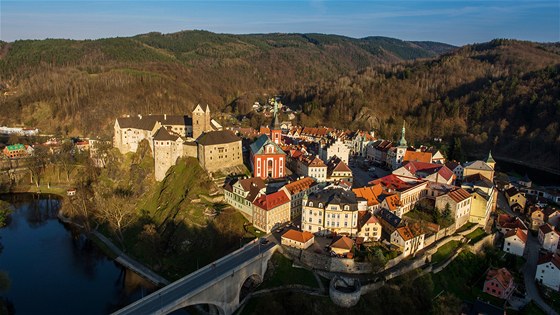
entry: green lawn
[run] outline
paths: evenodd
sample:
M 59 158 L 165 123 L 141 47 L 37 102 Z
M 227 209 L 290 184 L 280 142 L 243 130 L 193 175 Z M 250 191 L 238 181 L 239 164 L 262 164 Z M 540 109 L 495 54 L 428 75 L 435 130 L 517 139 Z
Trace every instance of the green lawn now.
M 458 248 L 461 243 L 460 241 L 450 241 L 438 249 L 438 251 L 433 255 L 432 256 L 432 262 L 433 264 L 437 264 L 444 261 L 450 257 L 451 257 L 454 252 L 456 248 Z
M 468 222 L 465 224 L 456 231 L 458 233 L 469 230 L 471 228 L 477 224 L 472 222 Z
M 265 280 L 260 288 L 272 288 L 290 284 L 299 284 L 315 288 L 319 287 L 315 278 L 312 272 L 306 269 L 292 267 L 292 261 L 278 253 L 275 253 L 271 260 L 273 266 L 270 271 L 270 277 Z
M 482 228 L 477 228 L 477 229 L 470 233 L 465 236 L 468 240 L 469 238 L 469 244 L 475 244 L 487 235 Z

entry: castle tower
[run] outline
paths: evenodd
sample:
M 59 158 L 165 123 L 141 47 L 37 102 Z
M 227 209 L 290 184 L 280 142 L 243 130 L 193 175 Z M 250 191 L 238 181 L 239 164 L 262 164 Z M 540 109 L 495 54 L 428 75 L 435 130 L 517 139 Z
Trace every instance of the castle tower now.
M 281 144 L 281 132 L 282 134 L 281 128 L 278 117 L 278 104 L 275 100 L 274 105 L 274 114 L 272 122 L 270 129 L 271 134 L 270 135 L 271 140 L 275 143 L 277 144 Z
M 211 130 L 210 119 L 210 110 L 208 105 L 206 106 L 206 110 L 203 110 L 199 103 L 195 108 L 192 113 L 192 122 L 193 138 L 196 139 L 205 132 Z

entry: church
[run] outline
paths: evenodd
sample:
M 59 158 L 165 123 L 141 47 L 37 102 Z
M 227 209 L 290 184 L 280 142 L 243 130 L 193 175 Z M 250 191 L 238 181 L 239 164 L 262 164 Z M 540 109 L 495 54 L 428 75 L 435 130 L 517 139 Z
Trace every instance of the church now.
M 278 106 L 275 101 L 274 108 L 274 115 L 272 123 L 270 127 L 270 135 L 262 134 L 250 147 L 250 160 L 253 171 L 253 176 L 264 179 L 270 178 L 272 179 L 286 177 L 286 153 L 279 147 L 282 142 L 282 132 L 278 117 Z

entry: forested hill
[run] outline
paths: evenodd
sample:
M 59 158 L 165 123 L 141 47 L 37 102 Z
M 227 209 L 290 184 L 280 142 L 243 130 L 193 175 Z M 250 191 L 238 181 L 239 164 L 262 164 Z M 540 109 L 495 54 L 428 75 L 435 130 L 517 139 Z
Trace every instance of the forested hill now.
M 303 104 L 303 123 L 307 125 L 326 124 L 341 127 L 350 126 L 369 130 L 373 128 L 381 135 L 390 139 L 397 139 L 404 118 L 407 124 L 407 138 L 410 143 L 425 143 L 434 138 L 442 138 L 449 143 L 455 138 L 462 139 L 462 146 L 474 155 L 483 156 L 491 149 L 493 153 L 560 170 L 560 44 L 544 44 L 507 40 L 495 40 L 488 43 L 465 46 L 452 53 L 444 55 L 437 59 L 381 68 L 372 68 L 332 80 L 322 80 L 318 84 L 287 93 L 288 102 Z
M 94 134 L 108 128 L 116 116 L 129 113 L 183 113 L 192 109 L 196 103 L 207 103 L 215 110 L 220 110 L 239 96 L 248 93 L 274 93 L 327 78 L 333 79 L 345 73 L 370 66 L 430 57 L 456 48 L 447 44 L 428 42 L 409 42 L 383 37 L 372 37 L 357 39 L 334 35 L 310 34 L 272 34 L 238 35 L 217 34 L 204 31 L 186 31 L 170 34 L 150 33 L 133 37 L 78 41 L 57 39 L 16 41 L 12 43 L 0 43 L 0 83 L 2 108 L 6 114 L 0 117 L 0 124 L 17 122 L 51 131 L 58 126 L 76 133 Z

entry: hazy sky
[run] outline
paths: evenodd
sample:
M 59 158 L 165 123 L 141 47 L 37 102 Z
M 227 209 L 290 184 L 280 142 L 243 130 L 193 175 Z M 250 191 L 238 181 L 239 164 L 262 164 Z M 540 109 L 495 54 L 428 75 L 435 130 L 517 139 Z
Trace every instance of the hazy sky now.
M 437 1 L 375 1 L 371 0 L 357 1 L 273 1 L 269 0 L 251 1 L 179 1 L 151 1 L 135 0 L 113 1 L 88 1 L 84 0 L 64 1 L 0 0 L 0 40 L 57 38 L 92 39 L 105 37 L 128 36 L 155 31 L 166 33 L 195 29 L 201 29 L 222 33 L 268 33 L 272 32 L 323 33 L 339 34 L 353 37 L 380 36 L 394 37 L 407 40 L 426 40 L 439 41 L 458 45 L 475 42 L 483 42 L 495 38 L 512 38 L 536 41 L 560 41 L 560 0 L 538 1 L 525 0 L 519 1 L 457 1 L 453 0 Z

